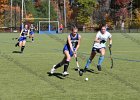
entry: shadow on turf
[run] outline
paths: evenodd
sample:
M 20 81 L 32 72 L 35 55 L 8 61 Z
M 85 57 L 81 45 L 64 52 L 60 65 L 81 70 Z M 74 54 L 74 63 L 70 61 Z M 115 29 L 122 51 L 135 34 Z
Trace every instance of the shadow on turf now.
M 60 79 L 64 79 L 64 75 L 63 77 L 62 73 L 55 73 L 51 74 L 50 72 L 47 72 L 48 76 L 54 76 Z
M 51 74 L 50 72 L 47 72 L 48 76 L 54 76 L 60 79 L 65 79 L 66 78 L 72 80 L 80 82 L 78 81 L 81 81 L 75 78 L 69 77 L 69 75 L 67 75 L 65 76 L 60 73 L 55 73 Z
M 21 51 L 14 51 L 11 53 L 21 53 Z
M 87 69 L 86 72 L 94 73 L 96 72 L 92 69 Z M 84 73 L 84 69 L 80 69 L 80 71 L 83 71 Z M 78 71 L 78 69 L 76 69 L 74 68 L 75 71 Z
M 100 74 L 92 69 L 87 69 L 86 72 L 97 74 Z M 80 69 L 80 71 L 84 72 L 84 69 Z M 78 69 L 74 68 L 75 71 L 78 71 Z

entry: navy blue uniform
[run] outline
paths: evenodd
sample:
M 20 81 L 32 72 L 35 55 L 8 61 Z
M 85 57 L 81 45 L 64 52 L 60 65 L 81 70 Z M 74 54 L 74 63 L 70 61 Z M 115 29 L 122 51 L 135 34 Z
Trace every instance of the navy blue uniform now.
M 30 28 L 30 35 L 34 34 L 35 33 L 35 29 L 32 25 Z
M 19 39 L 19 41 L 25 41 L 28 33 L 28 29 L 23 29 L 23 33 L 22 31 L 20 38 Z
M 78 35 L 77 33 L 75 37 L 72 36 L 72 32 L 69 36 L 70 36 L 73 49 L 74 50 L 75 50 L 78 44 L 79 37 L 79 33 Z M 72 49 L 71 51 L 69 44 L 67 39 L 67 43 L 64 45 L 63 52 L 66 50 L 69 51 L 70 56 L 72 57 L 73 55 Z

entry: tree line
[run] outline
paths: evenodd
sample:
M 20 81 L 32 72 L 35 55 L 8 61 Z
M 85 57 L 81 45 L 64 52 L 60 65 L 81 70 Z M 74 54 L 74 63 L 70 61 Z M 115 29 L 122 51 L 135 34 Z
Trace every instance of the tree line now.
M 88 27 L 95 27 L 101 24 L 107 24 L 112 28 L 113 28 L 115 24 L 115 27 L 120 27 L 120 23 L 123 21 L 125 21 L 126 27 L 139 27 L 140 25 L 140 16 L 139 18 L 140 12 L 140 0 L 66 0 L 66 6 L 67 14 L 66 12 L 67 24 L 68 26 L 72 24 L 76 25 L 80 27 L 84 25 Z M 35 18 L 39 17 L 46 18 L 48 17 L 48 0 L 40 1 L 42 0 L 33 0 L 35 1 L 29 0 L 24 0 L 25 2 L 26 11 L 26 15 L 23 16 L 27 18 L 33 17 Z M 1 22 L 0 26 L 10 26 L 10 22 L 11 18 L 10 13 L 11 8 L 10 5 L 10 0 L 0 0 L 0 24 Z M 52 1 L 56 1 L 56 6 L 60 6 L 59 7 L 58 11 L 56 11 L 54 5 L 53 7 L 51 3 L 51 20 L 57 20 L 61 21 L 59 22 L 64 24 L 64 11 L 63 13 L 64 7 L 64 0 L 50 0 Z M 12 21 L 17 25 L 21 24 L 18 22 L 21 22 L 21 0 L 11 0 L 13 1 L 13 5 L 12 9 L 13 9 Z M 28 21 L 33 23 L 38 21 L 36 20 L 28 20 Z M 63 18 L 59 19 L 60 15 L 60 14 L 57 13 L 61 13 L 61 17 L 63 16 Z

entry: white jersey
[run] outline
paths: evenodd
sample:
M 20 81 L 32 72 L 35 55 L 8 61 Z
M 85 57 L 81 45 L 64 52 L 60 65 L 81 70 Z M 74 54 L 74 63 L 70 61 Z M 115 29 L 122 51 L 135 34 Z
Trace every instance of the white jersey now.
M 99 31 L 96 35 L 96 39 L 97 37 L 100 41 L 104 40 L 107 41 L 108 39 L 112 37 L 112 35 L 107 31 L 103 34 Z M 106 47 L 106 42 L 104 43 L 99 43 L 95 42 L 93 46 L 93 47 L 97 48 L 101 48 Z

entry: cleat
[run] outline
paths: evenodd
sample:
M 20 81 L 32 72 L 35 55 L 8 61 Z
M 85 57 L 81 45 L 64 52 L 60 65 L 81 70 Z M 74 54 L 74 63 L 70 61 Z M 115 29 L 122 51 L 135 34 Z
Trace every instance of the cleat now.
M 53 65 L 53 67 L 50 72 L 52 75 L 54 73 L 55 69 L 54 67 L 57 65 Z
M 97 65 L 98 72 L 99 71 L 101 71 L 101 65 Z
M 67 76 L 65 75 L 69 75 L 69 73 L 65 71 L 65 72 L 62 73 L 62 75 Z

